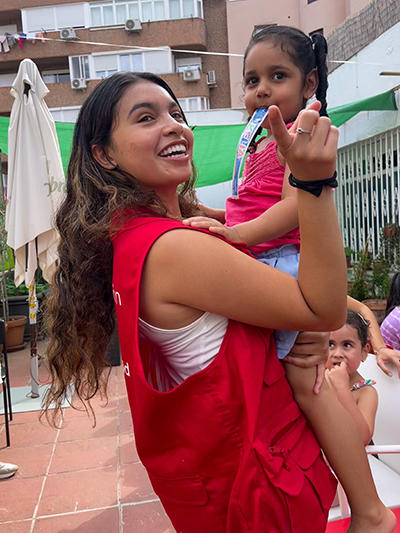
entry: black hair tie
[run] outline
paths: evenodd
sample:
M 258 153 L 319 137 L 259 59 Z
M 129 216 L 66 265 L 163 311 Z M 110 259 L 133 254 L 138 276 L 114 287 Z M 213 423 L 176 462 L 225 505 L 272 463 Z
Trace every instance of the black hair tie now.
M 290 173 L 289 178 L 289 182 L 291 186 L 298 188 L 319 197 L 322 191 L 323 187 L 327 186 L 335 189 L 338 185 L 337 176 L 337 172 L 335 171 L 332 177 L 325 179 L 313 181 L 307 181 L 299 180 L 294 177 L 292 173 Z

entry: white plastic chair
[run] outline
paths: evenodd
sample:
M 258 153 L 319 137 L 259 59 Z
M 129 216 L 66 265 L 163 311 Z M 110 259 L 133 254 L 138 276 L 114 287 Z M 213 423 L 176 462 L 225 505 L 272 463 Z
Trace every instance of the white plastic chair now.
M 359 373 L 366 379 L 374 379 L 376 383 L 375 387 L 378 393 L 379 400 L 375 426 L 375 430 L 373 438 L 375 445 L 366 447 L 370 465 L 379 496 L 385 505 L 392 508 L 400 507 L 400 414 L 399 410 L 400 388 L 400 380 L 394 367 L 390 368 L 393 373 L 393 377 L 389 377 L 377 366 L 375 355 L 370 354 L 365 362 L 360 365 Z M 350 510 L 344 490 L 339 484 L 338 489 L 339 505 L 331 508 L 329 515 L 329 521 L 350 517 Z M 372 454 L 379 454 L 379 460 L 371 455 Z

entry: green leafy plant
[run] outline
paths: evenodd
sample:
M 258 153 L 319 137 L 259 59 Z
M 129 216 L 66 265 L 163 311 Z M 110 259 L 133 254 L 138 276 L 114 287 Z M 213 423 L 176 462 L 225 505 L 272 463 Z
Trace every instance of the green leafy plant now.
M 7 321 L 9 316 L 6 283 L 6 274 L 11 262 L 9 255 L 11 252 L 7 245 L 7 237 L 5 229 L 5 224 L 6 204 L 3 190 L 0 186 L 0 287 L 1 309 L 1 314 Z M 0 171 L 1 169 L 1 163 L 0 165 Z
M 8 297 L 13 296 L 19 296 L 28 295 L 29 291 L 24 282 L 23 282 L 17 287 L 15 286 L 13 278 L 8 277 L 7 275 L 6 280 L 6 289 Z M 36 283 L 36 293 L 38 294 L 47 290 L 48 286 L 47 282 L 43 281 Z
M 351 257 L 351 256 L 354 252 L 355 251 L 351 248 L 346 246 L 347 247 L 344 247 L 345 256 L 347 257 Z
M 350 267 L 351 265 L 352 255 L 354 254 L 354 250 L 351 248 L 347 246 L 343 248 L 345 249 L 344 250 L 346 259 L 347 266 Z
M 372 274 L 370 286 L 370 296 L 374 298 L 381 299 L 387 299 L 389 292 L 391 283 L 390 272 L 390 266 L 387 260 L 382 256 L 378 256 L 372 263 Z
M 369 288 L 370 286 L 368 276 L 368 270 L 370 263 L 370 258 L 365 254 L 360 254 L 359 259 L 353 266 L 354 278 L 351 290 L 350 291 L 350 296 L 360 301 L 367 299 L 369 296 Z
M 381 241 L 380 255 L 397 271 L 400 267 L 400 228 L 397 224 L 391 223 L 393 224 L 387 224 L 380 232 L 380 243 Z

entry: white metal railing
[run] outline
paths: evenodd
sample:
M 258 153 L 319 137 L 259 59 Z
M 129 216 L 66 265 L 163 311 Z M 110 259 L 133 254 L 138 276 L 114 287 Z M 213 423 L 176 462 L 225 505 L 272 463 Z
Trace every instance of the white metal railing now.
M 383 133 L 347 146 L 339 150 L 337 167 L 338 171 L 339 184 L 335 194 L 344 244 L 356 251 L 364 249 L 368 238 L 369 248 L 374 258 L 378 254 L 380 246 L 380 233 L 382 228 L 388 224 L 400 224 L 399 204 L 400 200 L 399 156 L 400 148 L 400 126 Z

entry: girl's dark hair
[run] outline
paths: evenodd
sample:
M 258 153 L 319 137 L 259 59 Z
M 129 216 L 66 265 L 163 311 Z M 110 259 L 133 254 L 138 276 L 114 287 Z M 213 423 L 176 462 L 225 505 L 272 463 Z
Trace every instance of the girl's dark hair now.
M 246 49 L 244 57 L 243 70 L 243 75 L 245 63 L 249 52 L 256 44 L 263 41 L 272 40 L 276 45 L 280 45 L 283 52 L 287 53 L 291 58 L 293 62 L 301 71 L 305 79 L 306 75 L 316 68 L 318 75 L 318 87 L 316 93 L 316 97 L 321 103 L 320 116 L 327 116 L 327 108 L 326 95 L 328 86 L 327 69 L 326 59 L 328 50 L 326 39 L 321 33 L 313 33 L 311 37 L 308 36 L 299 29 L 287 26 L 275 25 L 263 27 L 263 28 L 254 32 Z
M 74 131 L 72 151 L 67 173 L 66 196 L 56 215 L 56 227 L 60 235 L 59 260 L 47 306 L 46 314 L 50 337 L 47 353 L 52 380 L 44 401 L 44 407 L 48 419 L 50 403 L 56 405 L 51 417 L 53 424 L 61 413 L 61 406 L 73 382 L 76 397 L 91 411 L 90 400 L 98 390 L 105 395 L 108 372 L 104 372 L 106 365 L 106 352 L 114 327 L 114 309 L 112 291 L 112 255 L 111 235 L 115 227 L 116 213 L 129 213 L 131 217 L 136 209 L 143 213 L 166 216 L 166 208 L 154 192 L 143 189 L 140 182 L 123 170 L 116 168 L 111 170 L 103 168 L 92 155 L 92 145 L 109 146 L 118 110 L 118 105 L 126 90 L 133 85 L 144 80 L 158 85 L 165 89 L 180 108 L 176 97 L 170 88 L 161 78 L 149 73 L 126 73 L 115 73 L 97 85 L 81 108 Z M 180 187 L 179 198 L 182 215 L 186 217 L 198 213 L 198 206 L 193 187 L 195 179 L 194 175 Z
M 352 310 L 347 310 L 347 316 L 346 323 L 354 328 L 357 332 L 359 338 L 363 348 L 369 340 L 368 330 L 369 326 L 369 321 L 365 319 L 362 315 Z
M 393 276 L 392 280 L 388 298 L 387 300 L 387 304 L 385 312 L 385 317 L 396 307 L 400 305 L 400 272 L 398 272 Z

